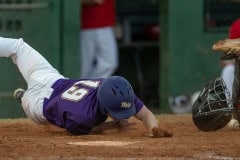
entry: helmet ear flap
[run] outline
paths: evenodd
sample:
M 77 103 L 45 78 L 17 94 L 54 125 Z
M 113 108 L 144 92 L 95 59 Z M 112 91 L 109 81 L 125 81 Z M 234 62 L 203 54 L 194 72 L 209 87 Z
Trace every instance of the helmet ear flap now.
M 192 118 L 194 123 L 200 130 L 207 131 L 214 131 L 222 128 L 231 120 L 232 116 L 231 112 L 233 108 L 230 96 L 230 92 L 228 91 L 224 82 L 222 78 L 220 77 L 210 81 L 209 82 L 202 90 L 198 97 L 194 103 L 192 109 Z

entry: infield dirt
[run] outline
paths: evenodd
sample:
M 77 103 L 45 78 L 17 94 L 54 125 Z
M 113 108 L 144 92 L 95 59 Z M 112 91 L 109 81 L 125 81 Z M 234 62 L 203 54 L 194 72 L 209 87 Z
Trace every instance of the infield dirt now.
M 173 137 L 169 138 L 149 138 L 144 136 L 145 129 L 141 123 L 133 118 L 129 120 L 138 124 L 122 131 L 115 130 L 106 132 L 100 135 L 71 136 L 64 130 L 50 125 L 48 126 L 37 125 L 28 119 L 7 119 L 0 120 L 0 159 L 13 160 L 17 159 L 22 160 L 48 160 L 65 159 L 69 160 L 88 159 L 92 160 L 113 159 L 117 160 L 124 159 L 132 160 L 139 159 L 202 159 L 222 159 L 227 160 L 240 159 L 240 151 L 239 147 L 240 141 L 240 129 L 234 130 L 226 127 L 218 131 L 212 132 L 203 132 L 198 130 L 194 125 L 190 114 L 178 115 L 168 114 L 170 115 L 158 115 L 157 118 L 162 126 L 173 132 Z

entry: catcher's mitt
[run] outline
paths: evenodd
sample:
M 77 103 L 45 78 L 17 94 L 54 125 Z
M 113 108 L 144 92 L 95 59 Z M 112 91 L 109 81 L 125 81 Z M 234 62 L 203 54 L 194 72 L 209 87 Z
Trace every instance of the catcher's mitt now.
M 215 51 L 222 51 L 224 52 L 222 56 L 221 55 L 221 59 L 225 60 L 226 59 L 234 59 L 240 56 L 240 38 L 238 39 L 229 39 L 221 40 L 216 43 L 214 43 L 213 47 L 212 45 L 212 49 Z

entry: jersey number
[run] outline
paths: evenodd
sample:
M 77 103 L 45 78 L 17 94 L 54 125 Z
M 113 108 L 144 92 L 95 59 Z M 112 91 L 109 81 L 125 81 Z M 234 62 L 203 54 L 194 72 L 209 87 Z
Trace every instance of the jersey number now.
M 81 80 L 83 81 L 79 81 L 73 84 L 73 86 L 69 88 L 69 89 L 62 93 L 61 98 L 64 99 L 76 102 L 79 101 L 88 94 L 89 90 L 86 88 L 80 88 L 76 85 L 81 84 L 87 87 L 93 88 L 97 88 L 99 86 L 100 82 L 101 81 L 85 80 Z

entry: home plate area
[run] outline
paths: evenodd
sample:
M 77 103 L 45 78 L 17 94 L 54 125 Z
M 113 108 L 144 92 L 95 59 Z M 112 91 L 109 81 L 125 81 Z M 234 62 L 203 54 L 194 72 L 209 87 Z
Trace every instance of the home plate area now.
M 74 159 L 107 160 L 113 159 L 120 160 L 141 160 L 146 159 L 150 160 L 163 159 L 196 159 L 231 160 L 240 159 L 239 145 L 240 139 L 240 129 L 236 129 L 234 130 L 227 127 L 217 131 L 211 132 L 205 132 L 198 130 L 192 121 L 192 118 L 190 114 L 163 114 L 157 116 L 160 125 L 164 128 L 173 132 L 173 136 L 168 138 L 150 138 L 145 136 L 146 129 L 144 127 L 141 122 L 132 117 L 129 121 L 137 123 L 135 125 L 123 130 L 114 130 L 95 135 L 73 136 L 71 135 L 63 129 L 52 126 L 37 125 L 28 119 L 4 119 L 0 120 L 0 151 L 1 155 L 0 159 L 13 160 L 17 159 L 20 160 L 46 160 L 65 159 L 70 160 Z
M 70 145 L 86 146 L 109 146 L 118 147 L 125 146 L 131 144 L 137 143 L 138 142 L 123 141 L 90 141 L 86 142 L 72 142 L 66 143 Z

